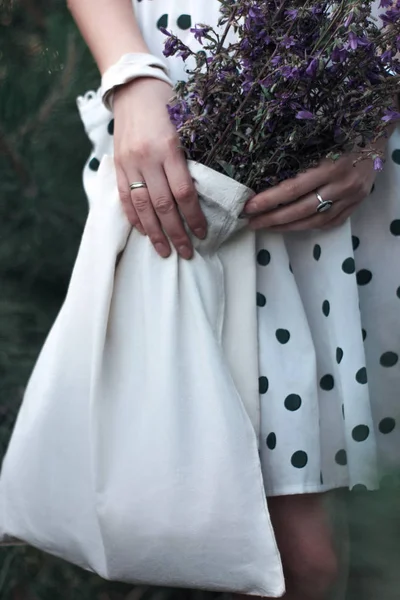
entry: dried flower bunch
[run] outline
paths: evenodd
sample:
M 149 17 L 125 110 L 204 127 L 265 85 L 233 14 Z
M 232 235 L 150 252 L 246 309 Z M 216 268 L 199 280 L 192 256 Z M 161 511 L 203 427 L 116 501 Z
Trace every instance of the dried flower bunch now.
M 206 24 L 198 24 L 191 31 L 205 49 L 194 52 L 175 36 L 163 28 L 167 37 L 164 52 L 166 56 L 179 55 L 193 66 L 188 71 L 188 80 L 178 82 L 169 108 L 170 118 L 176 126 L 187 157 L 226 174 L 258 192 L 315 165 L 324 157 L 335 159 L 355 147 L 360 148 L 360 158 L 373 159 L 376 170 L 382 168 L 382 156 L 370 145 L 379 137 L 385 134 L 386 123 L 400 117 L 394 106 L 400 80 L 400 60 L 396 55 L 400 47 L 400 1 L 381 0 L 379 22 L 371 16 L 371 0 L 219 0 L 221 13 L 219 33 Z M 234 43 L 226 43 L 230 29 L 235 33 Z

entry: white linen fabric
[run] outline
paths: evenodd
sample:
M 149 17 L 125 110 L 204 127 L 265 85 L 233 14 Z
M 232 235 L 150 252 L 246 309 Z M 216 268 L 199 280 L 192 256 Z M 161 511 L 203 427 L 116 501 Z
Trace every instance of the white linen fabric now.
M 114 89 L 119 86 L 141 77 L 150 77 L 162 80 L 171 85 L 173 85 L 168 73 L 168 69 L 163 61 L 152 55 L 144 53 L 130 53 L 124 55 L 103 74 L 101 82 L 101 90 L 102 100 L 106 107 L 111 110 L 113 109 L 113 101 Z
M 382 481 L 387 482 L 391 472 L 400 462 L 400 404 L 397 396 L 400 385 L 400 267 L 399 253 L 400 219 L 400 132 L 396 130 L 389 142 L 385 171 L 378 176 L 374 190 L 345 225 L 327 232 L 312 231 L 282 235 L 264 231 L 257 232 L 257 287 L 254 294 L 258 312 L 259 362 L 259 384 L 261 415 L 260 452 L 267 496 L 325 491 L 340 487 L 374 489 Z M 200 48 L 189 28 L 197 23 L 217 24 L 220 3 L 215 0 L 204 2 L 197 0 L 134 0 L 134 9 L 150 51 L 161 58 L 165 37 L 157 28 L 166 26 L 194 49 Z M 94 149 L 84 169 L 84 185 L 90 202 L 97 176 L 97 169 L 103 153 L 113 153 L 113 116 L 102 106 L 98 93 L 89 92 L 78 100 L 79 111 Z M 181 58 L 164 58 L 174 81 L 186 77 Z M 243 278 L 243 270 L 237 263 L 237 278 Z
M 205 166 L 189 163 L 210 228 L 206 240 L 194 240 L 195 256 L 189 263 L 174 253 L 165 261 L 156 254 L 149 239 L 130 227 L 119 200 L 113 158 L 105 155 L 101 161 L 90 211 L 65 302 L 46 341 L 29 382 L 3 465 L 0 480 L 0 538 L 15 537 L 112 580 L 236 592 L 277 597 L 285 593 L 282 568 L 268 513 L 258 451 L 258 418 L 256 309 L 252 292 L 255 286 L 255 239 L 238 216 L 252 191 Z M 245 322 L 240 340 L 236 338 L 237 309 L 243 312 Z M 240 282 L 230 269 L 237 259 L 244 272 Z M 256 406 L 253 424 L 248 416 Z

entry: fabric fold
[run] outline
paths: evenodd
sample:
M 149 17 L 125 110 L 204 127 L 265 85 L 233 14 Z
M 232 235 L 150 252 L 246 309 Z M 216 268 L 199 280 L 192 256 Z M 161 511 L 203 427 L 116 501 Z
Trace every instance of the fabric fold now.
M 251 191 L 226 177 L 194 163 L 189 164 L 206 217 L 212 222 L 206 240 L 197 240 L 194 258 L 185 262 L 174 250 L 168 259 L 159 258 L 147 237 L 130 228 L 118 197 L 113 157 L 102 157 L 93 200 L 65 302 L 43 348 L 30 379 L 3 464 L 0 480 L 0 532 L 24 541 L 113 580 L 246 593 L 277 597 L 285 592 L 282 568 L 268 512 L 258 451 L 259 427 L 259 399 L 257 390 L 249 384 L 248 369 L 257 372 L 257 335 L 254 298 L 255 282 L 255 236 L 236 218 Z M 224 346 L 234 340 L 238 330 L 232 318 L 239 309 L 247 325 L 241 338 L 225 353 Z M 240 287 L 233 276 L 232 262 L 240 254 L 244 271 Z

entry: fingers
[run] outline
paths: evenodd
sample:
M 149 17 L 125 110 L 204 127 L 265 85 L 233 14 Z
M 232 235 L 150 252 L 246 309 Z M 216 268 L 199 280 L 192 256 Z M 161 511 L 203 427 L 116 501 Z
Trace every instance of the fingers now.
M 174 198 L 171 191 L 166 175 L 161 167 L 157 169 L 152 166 L 148 173 L 144 172 L 144 178 L 148 187 L 148 195 L 136 193 L 143 190 L 134 190 L 133 195 L 133 203 L 146 232 L 149 236 L 151 240 L 158 240 L 162 228 L 165 232 L 181 257 L 189 260 L 193 254 L 193 249 L 191 241 L 185 229 Z
M 342 213 L 346 211 L 350 215 L 354 210 L 355 206 L 350 207 L 347 201 L 343 200 L 336 203 L 325 213 L 315 213 L 310 217 L 284 225 L 277 226 L 268 228 L 272 231 L 282 233 L 290 231 L 303 231 L 313 229 L 323 229 L 333 227 L 342 224 L 346 219 L 341 220 Z
M 300 174 L 293 178 L 286 180 L 275 186 L 257 195 L 247 203 L 244 212 L 247 215 L 265 212 L 275 209 L 278 205 L 293 202 L 326 184 L 330 180 L 331 173 L 335 166 L 332 161 L 322 161 L 318 167 L 312 168 Z
M 189 227 L 195 235 L 201 239 L 207 236 L 207 222 L 199 204 L 198 195 L 193 181 L 188 170 L 186 161 L 182 152 L 172 152 L 165 162 L 164 169 L 170 188 L 172 194 L 183 216 Z
M 293 203 L 282 207 L 271 212 L 252 218 L 249 223 L 249 227 L 253 229 L 268 228 L 275 231 L 298 231 L 308 229 L 319 229 L 328 224 L 332 221 L 338 219 L 342 212 L 348 209 L 352 212 L 359 202 L 359 198 L 347 197 L 343 197 L 343 190 L 336 184 L 330 184 L 321 187 L 318 191 L 323 200 L 329 200 L 334 203 L 327 211 L 318 213 L 317 209 L 319 202 L 314 191 Z
M 128 180 L 123 170 L 116 165 L 116 171 L 117 185 L 121 202 L 125 213 L 129 221 L 133 227 L 136 227 L 142 235 L 145 235 L 145 232 L 140 222 L 140 220 L 134 207 L 131 200 L 131 195 Z

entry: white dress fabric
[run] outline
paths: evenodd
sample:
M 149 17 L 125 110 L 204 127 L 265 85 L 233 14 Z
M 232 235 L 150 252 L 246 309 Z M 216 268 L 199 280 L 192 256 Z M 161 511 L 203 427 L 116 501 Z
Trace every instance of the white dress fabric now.
M 355 489 L 374 489 L 390 478 L 392 472 L 400 463 L 400 321 L 400 257 L 399 253 L 400 219 L 400 131 L 396 130 L 389 141 L 385 169 L 378 177 L 371 194 L 344 225 L 326 232 L 313 231 L 275 235 L 267 230 L 257 232 L 257 287 L 253 295 L 258 308 L 259 363 L 259 385 L 261 416 L 260 454 L 266 491 L 268 496 L 320 492 L 340 487 Z M 217 24 L 220 4 L 215 0 L 134 0 L 134 10 L 150 51 L 167 62 L 174 80 L 186 78 L 182 59 L 162 57 L 165 37 L 159 30 L 159 26 L 167 27 L 193 48 L 199 47 L 189 29 L 197 23 Z M 87 133 L 94 148 L 84 168 L 84 186 L 90 201 L 102 155 L 113 153 L 113 116 L 101 103 L 99 92 L 89 92 L 78 98 L 78 107 Z

